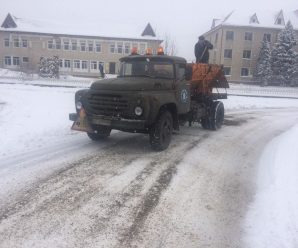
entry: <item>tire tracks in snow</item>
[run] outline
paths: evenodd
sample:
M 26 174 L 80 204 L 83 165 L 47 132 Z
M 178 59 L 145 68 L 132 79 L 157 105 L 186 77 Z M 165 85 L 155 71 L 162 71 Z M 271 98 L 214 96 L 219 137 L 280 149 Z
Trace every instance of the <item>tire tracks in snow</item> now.
M 89 237 L 91 243 L 96 236 L 106 230 L 115 228 L 112 223 L 121 212 L 127 212 L 133 221 L 127 221 L 125 229 L 122 222 L 118 227 L 122 237 L 114 237 L 120 244 L 129 244 L 150 213 L 158 203 L 160 196 L 170 183 L 184 154 L 195 146 L 203 139 L 208 137 L 205 133 L 194 137 L 190 143 L 188 137 L 179 141 L 168 150 L 162 153 L 156 153 L 150 152 L 148 147 L 135 149 L 144 142 L 144 136 L 140 135 L 113 144 L 105 148 L 97 155 L 92 154 L 67 165 L 62 169 L 54 173 L 50 176 L 37 182 L 17 199 L 11 201 L 5 206 L 0 209 L 0 245 L 4 237 L 13 235 L 19 238 L 15 242 L 21 244 L 27 238 L 40 229 L 44 238 L 48 238 L 59 230 L 63 230 L 63 221 L 79 212 L 90 202 L 101 197 L 108 202 L 103 202 L 100 216 L 96 211 L 88 215 L 88 231 L 82 231 L 77 225 L 78 236 L 75 243 L 84 237 Z M 149 161 L 129 184 L 125 186 L 117 193 L 109 192 L 109 181 L 119 176 L 118 171 L 130 166 L 134 161 L 139 160 L 143 155 Z M 131 154 L 132 148 L 137 150 Z

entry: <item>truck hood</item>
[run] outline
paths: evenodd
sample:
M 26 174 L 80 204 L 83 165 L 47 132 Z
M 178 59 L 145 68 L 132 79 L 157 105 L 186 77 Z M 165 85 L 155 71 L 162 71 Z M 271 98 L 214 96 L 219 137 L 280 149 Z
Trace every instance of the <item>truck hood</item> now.
M 127 78 L 120 77 L 122 78 L 108 79 L 96 81 L 91 85 L 91 89 L 96 90 L 103 90 L 124 91 L 137 91 L 158 90 L 168 90 L 172 89 L 173 80 L 165 79 L 158 79 L 147 77 L 125 77 Z

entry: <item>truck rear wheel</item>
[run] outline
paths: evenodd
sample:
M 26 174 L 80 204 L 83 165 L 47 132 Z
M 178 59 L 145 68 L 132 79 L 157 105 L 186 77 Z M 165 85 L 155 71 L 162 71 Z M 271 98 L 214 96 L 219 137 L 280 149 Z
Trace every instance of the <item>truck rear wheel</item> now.
M 222 102 L 220 101 L 215 101 L 214 103 L 213 101 L 211 108 L 210 125 L 210 129 L 215 130 L 220 129 L 222 125 L 224 120 L 224 106 Z
M 173 129 L 173 118 L 170 112 L 168 111 L 163 111 L 159 116 L 156 122 L 150 130 L 149 134 L 151 147 L 155 150 L 160 151 L 167 149 L 171 141 Z
M 201 118 L 201 124 L 204 129 L 210 129 L 210 121 L 208 117 L 204 117 L 206 118 Z
M 96 141 L 104 139 L 108 137 L 109 135 L 110 137 L 111 129 L 112 128 L 105 126 L 101 126 L 99 127 L 92 133 L 87 133 L 88 137 L 92 140 Z

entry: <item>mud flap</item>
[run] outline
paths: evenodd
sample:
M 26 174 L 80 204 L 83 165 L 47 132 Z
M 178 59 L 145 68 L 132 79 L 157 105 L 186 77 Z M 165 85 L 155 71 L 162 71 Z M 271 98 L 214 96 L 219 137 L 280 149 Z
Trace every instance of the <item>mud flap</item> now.
M 72 124 L 71 130 L 81 131 L 91 133 L 95 132 L 94 131 L 88 121 L 87 118 L 85 110 L 82 108 L 80 111 L 76 121 L 74 121 L 73 126 Z

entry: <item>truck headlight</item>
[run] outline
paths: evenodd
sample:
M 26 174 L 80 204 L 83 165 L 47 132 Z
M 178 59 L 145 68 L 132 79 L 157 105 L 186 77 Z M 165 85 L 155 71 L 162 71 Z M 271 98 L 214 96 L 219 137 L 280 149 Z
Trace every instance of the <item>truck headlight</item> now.
M 135 113 L 137 116 L 141 116 L 143 112 L 143 109 L 141 107 L 137 106 L 135 109 Z
M 76 103 L 76 107 L 79 111 L 82 107 L 82 105 L 81 101 L 77 101 Z

